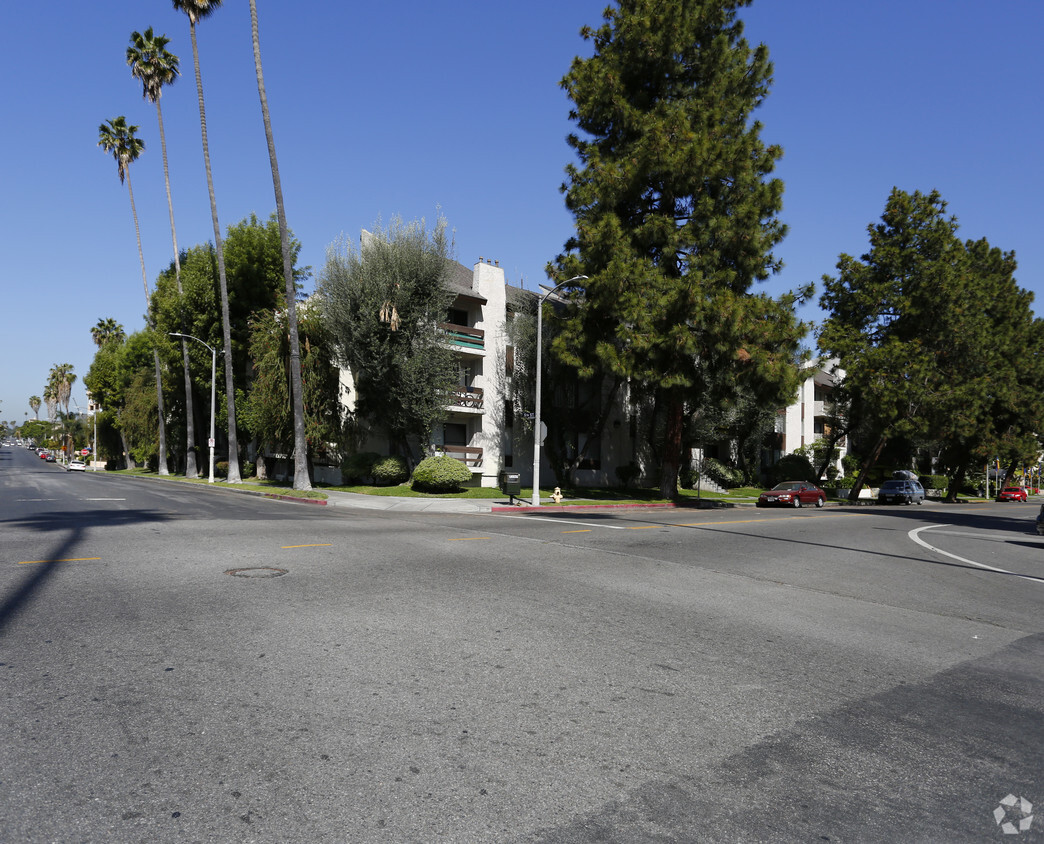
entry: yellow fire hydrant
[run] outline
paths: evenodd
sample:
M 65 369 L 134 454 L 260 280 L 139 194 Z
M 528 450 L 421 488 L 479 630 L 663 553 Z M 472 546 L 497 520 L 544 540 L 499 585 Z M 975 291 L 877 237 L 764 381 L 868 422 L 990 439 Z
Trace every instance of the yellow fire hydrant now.
M 554 491 L 551 497 L 555 504 L 560 504 L 563 498 L 560 487 L 555 487 Z

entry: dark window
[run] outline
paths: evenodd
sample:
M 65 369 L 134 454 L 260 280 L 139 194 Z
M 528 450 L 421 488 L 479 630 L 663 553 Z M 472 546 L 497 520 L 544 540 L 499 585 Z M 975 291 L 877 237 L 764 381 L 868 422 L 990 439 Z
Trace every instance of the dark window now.
M 452 308 L 448 310 L 447 321 L 449 324 L 465 326 L 469 326 L 468 314 L 467 310 Z
M 506 427 L 512 427 L 514 423 L 514 411 L 513 402 L 509 399 L 505 400 L 504 409 L 504 422 Z
M 460 423 L 445 423 L 444 428 L 444 443 L 447 445 L 454 445 L 465 446 L 468 444 L 467 425 Z

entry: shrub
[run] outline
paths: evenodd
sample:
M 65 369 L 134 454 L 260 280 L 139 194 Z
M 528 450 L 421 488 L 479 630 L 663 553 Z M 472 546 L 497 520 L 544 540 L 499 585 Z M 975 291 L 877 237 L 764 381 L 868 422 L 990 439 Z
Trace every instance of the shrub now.
M 246 478 L 254 477 L 255 473 L 255 463 L 248 461 L 244 461 L 242 464 L 242 470 L 241 477 Z
M 743 476 L 740 471 L 732 468 L 713 458 L 704 458 L 702 474 L 719 485 L 727 489 L 735 488 L 743 484 Z
M 215 472 L 214 470 L 215 477 L 226 478 L 228 477 L 228 471 L 229 465 L 228 461 L 217 461 L 215 464 Z
M 636 463 L 633 461 L 625 465 L 617 466 L 614 470 L 618 480 L 624 488 L 631 488 L 637 479 L 640 471 Z
M 922 475 L 919 480 L 925 490 L 934 489 L 943 490 L 948 489 L 949 481 L 946 475 Z
M 373 482 L 373 466 L 381 459 L 380 455 L 374 452 L 359 452 L 347 456 L 342 462 L 341 469 L 343 481 L 350 482 Z
M 447 455 L 434 455 L 426 458 L 420 462 L 413 472 L 412 487 L 418 491 L 439 492 L 460 492 L 464 484 L 470 481 L 472 477 L 471 471 L 460 461 Z
M 159 464 L 159 455 L 156 453 L 151 453 L 147 459 L 146 464 L 148 471 L 154 473 L 158 472 Z
M 391 456 L 389 457 L 381 458 L 374 463 L 372 469 L 372 475 L 376 485 L 392 485 L 404 483 L 411 476 L 405 459 L 399 456 Z
M 798 454 L 789 454 L 784 456 L 771 468 L 771 478 L 777 483 L 789 480 L 808 481 L 814 480 L 814 470 L 808 458 Z

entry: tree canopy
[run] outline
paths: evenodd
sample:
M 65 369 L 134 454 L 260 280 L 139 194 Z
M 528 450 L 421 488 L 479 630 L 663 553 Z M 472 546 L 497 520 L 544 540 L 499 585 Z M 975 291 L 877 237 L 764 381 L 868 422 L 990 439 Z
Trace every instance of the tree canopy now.
M 439 326 L 444 322 L 452 296 L 445 286 L 451 254 L 445 220 L 440 218 L 431 232 L 423 221 L 408 223 L 396 218 L 387 228 L 378 226 L 374 233 L 365 235 L 358 252 L 347 243 L 330 251 L 317 288 L 338 359 L 350 369 L 355 383 L 355 415 L 360 421 L 387 434 L 390 442 L 408 458 L 412 458 L 411 437 L 426 445 L 435 426 L 445 418 L 448 390 L 457 378 L 457 362 Z
M 575 217 L 575 233 L 548 271 L 556 278 L 588 276 L 554 345 L 555 352 L 586 376 L 601 367 L 656 393 L 667 409 L 667 431 L 661 451 L 661 493 L 668 498 L 676 493 L 684 414 L 728 397 L 745 381 L 769 402 L 789 403 L 797 386 L 798 343 L 806 328 L 794 318 L 794 303 L 812 294 L 810 289 L 776 298 L 751 293 L 752 283 L 766 279 L 781 266 L 771 252 L 786 231 L 777 217 L 782 202 L 783 182 L 770 176 L 782 150 L 761 140 L 761 125 L 751 117 L 768 92 L 772 71 L 765 46 L 750 47 L 736 12 L 750 0 L 632 0 L 607 9 L 600 29 L 583 28 L 582 36 L 595 44 L 592 57 L 576 59 L 562 83 L 574 105 L 571 116 L 582 132 L 568 137 L 580 163 L 567 166 L 566 205 Z

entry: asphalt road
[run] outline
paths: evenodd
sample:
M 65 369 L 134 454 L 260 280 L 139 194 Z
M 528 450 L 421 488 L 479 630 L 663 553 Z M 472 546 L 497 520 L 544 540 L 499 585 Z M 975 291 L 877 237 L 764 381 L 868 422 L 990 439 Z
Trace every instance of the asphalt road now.
M 67 473 L 17 447 L 0 453 L 0 842 L 333 842 L 1044 841 L 1044 540 L 1032 532 L 1037 504 L 706 511 L 678 510 L 569 515 L 439 515 L 313 507 L 155 481 Z M 1001 824 L 1024 822 L 1029 829 L 1006 836 Z

